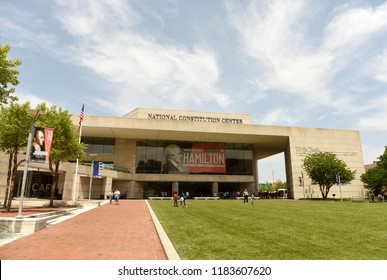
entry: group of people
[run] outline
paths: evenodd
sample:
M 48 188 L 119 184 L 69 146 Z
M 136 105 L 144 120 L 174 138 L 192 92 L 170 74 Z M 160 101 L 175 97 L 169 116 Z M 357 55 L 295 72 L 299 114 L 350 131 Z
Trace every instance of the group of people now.
M 183 207 L 184 204 L 184 207 L 189 207 L 186 204 L 186 200 L 188 196 L 188 194 L 184 192 L 182 192 L 181 196 L 178 196 L 177 192 L 174 192 L 173 197 L 174 203 L 174 207 L 178 207 L 178 201 L 180 201 L 180 207 Z
M 110 204 L 112 204 L 112 200 L 114 199 L 115 203 L 115 205 L 119 205 L 120 192 L 117 188 L 115 191 L 111 190 L 108 195 Z

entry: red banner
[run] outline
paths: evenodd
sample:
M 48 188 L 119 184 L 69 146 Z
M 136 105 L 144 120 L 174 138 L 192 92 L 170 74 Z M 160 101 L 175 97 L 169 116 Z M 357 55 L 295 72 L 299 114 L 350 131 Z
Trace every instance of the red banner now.
M 188 167 L 188 172 L 191 173 L 205 172 L 208 173 L 226 173 L 226 161 L 225 144 L 194 143 L 189 153 L 184 153 L 184 165 Z
M 49 160 L 50 153 L 52 142 L 54 130 L 54 128 L 45 128 L 45 149 L 47 153 L 45 161 L 47 164 Z

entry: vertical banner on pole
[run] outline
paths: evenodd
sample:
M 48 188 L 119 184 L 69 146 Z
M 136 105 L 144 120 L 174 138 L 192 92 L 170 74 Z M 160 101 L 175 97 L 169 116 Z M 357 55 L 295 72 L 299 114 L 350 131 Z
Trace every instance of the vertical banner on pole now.
M 103 162 L 98 161 L 94 161 L 93 166 L 93 172 L 92 177 L 95 178 L 101 178 L 102 176 Z
M 47 163 L 49 162 L 50 152 L 53 138 L 54 128 L 45 128 L 45 150 L 47 153 L 45 161 Z
M 49 161 L 50 151 L 52 143 L 54 130 L 53 128 L 46 128 L 36 127 L 33 139 L 32 147 L 31 152 L 30 161 L 35 162 L 48 163 Z

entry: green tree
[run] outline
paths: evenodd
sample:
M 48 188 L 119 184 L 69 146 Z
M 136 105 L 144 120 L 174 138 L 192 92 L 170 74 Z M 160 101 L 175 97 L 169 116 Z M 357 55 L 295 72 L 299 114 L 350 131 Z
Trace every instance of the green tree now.
M 19 71 L 12 69 L 18 66 L 22 63 L 20 59 L 10 60 L 7 59 L 7 55 L 10 50 L 10 45 L 0 45 L 0 104 L 7 104 L 9 100 L 16 101 L 18 97 L 12 96 L 15 90 L 14 86 L 18 85 L 19 83 L 18 77 Z
M 278 189 L 286 189 L 287 187 L 287 186 L 286 182 L 282 182 L 279 178 L 277 181 L 273 183 L 272 188 L 273 191 L 278 191 Z
M 17 167 L 24 159 L 18 163 L 18 155 L 20 150 L 25 150 L 27 143 L 31 117 L 26 111 L 30 106 L 29 102 L 21 105 L 11 102 L 6 108 L 3 104 L 1 107 L 0 116 L 0 148 L 2 152 L 9 154 L 9 158 L 7 178 L 7 182 L 4 200 L 3 207 L 10 211 L 13 195 L 13 191 L 16 179 Z
M 361 175 L 361 181 L 365 184 L 365 188 L 366 188 L 373 191 L 375 195 L 381 194 L 385 192 L 387 192 L 387 145 L 385 148 L 384 154 L 379 157 L 375 167 L 371 169 L 366 171 L 365 173 Z
M 85 155 L 85 144 L 79 142 L 79 136 L 76 132 L 76 130 L 71 120 L 71 116 L 67 110 L 63 110 L 61 107 L 53 106 L 49 108 L 43 103 L 37 107 L 45 113 L 42 117 L 39 123 L 39 126 L 53 128 L 54 131 L 51 149 L 49 159 L 49 167 L 52 178 L 52 184 L 50 200 L 50 207 L 54 206 L 53 202 L 58 179 L 60 163 L 68 160 L 77 158 L 82 159 Z
M 341 176 L 340 177 L 340 183 L 343 185 L 348 184 L 354 179 L 356 171 L 352 171 L 348 169 L 345 162 L 337 158 L 335 154 L 328 152 L 318 152 L 311 154 L 307 155 L 303 161 L 303 168 L 311 179 L 313 184 L 318 184 L 323 198 L 326 199 L 328 195 L 330 189 L 337 181 L 337 175 Z

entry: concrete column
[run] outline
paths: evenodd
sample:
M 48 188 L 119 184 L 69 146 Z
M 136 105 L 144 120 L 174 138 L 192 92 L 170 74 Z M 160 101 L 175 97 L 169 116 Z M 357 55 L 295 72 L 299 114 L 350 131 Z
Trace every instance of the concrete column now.
M 219 193 L 218 188 L 218 182 L 213 182 L 212 185 L 212 193 L 214 196 L 218 196 L 218 191 Z
M 74 173 L 70 171 L 65 172 L 63 183 L 63 187 L 62 198 L 64 200 L 72 200 L 73 192 L 73 187 Z M 77 179 L 78 181 L 79 183 L 79 174 Z
M 141 182 L 133 181 L 129 181 L 131 182 L 126 183 L 125 182 L 123 186 L 119 186 L 119 190 L 122 192 L 124 192 L 127 194 L 127 198 L 130 198 L 143 199 L 144 193 L 144 184 Z
M 104 198 L 105 200 L 106 196 L 112 189 L 113 188 L 112 183 L 113 180 L 112 177 L 108 177 L 104 178 L 103 184 L 104 194 Z M 114 193 L 114 190 L 113 191 Z
M 179 194 L 179 183 L 177 181 L 173 181 L 175 182 L 172 182 L 172 195 L 175 191 L 176 192 Z
M 246 188 L 249 193 L 250 196 L 251 193 L 255 193 L 257 190 L 256 186 L 255 188 L 255 183 L 245 183 L 241 184 L 241 186 L 242 188 L 240 192 L 243 193 L 243 192 Z

